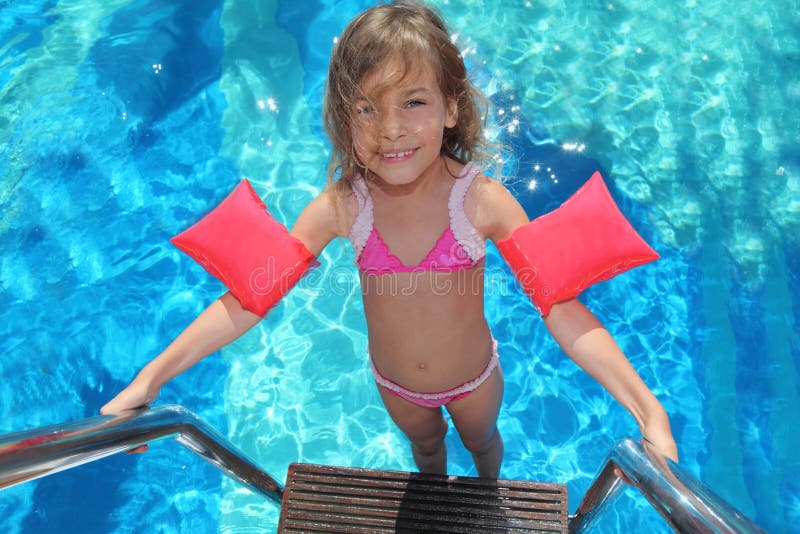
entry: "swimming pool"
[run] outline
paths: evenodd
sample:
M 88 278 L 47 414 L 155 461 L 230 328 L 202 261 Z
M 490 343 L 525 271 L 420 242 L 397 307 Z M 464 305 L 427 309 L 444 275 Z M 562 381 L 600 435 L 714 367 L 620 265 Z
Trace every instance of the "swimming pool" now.
M 439 3 L 477 80 L 495 103 L 491 133 L 515 151 L 509 183 L 532 211 L 549 209 L 596 164 L 603 168 L 622 208 L 663 259 L 590 290 L 583 299 L 601 318 L 670 413 L 683 464 L 769 532 L 785 532 L 800 519 L 798 444 L 800 342 L 797 336 L 800 215 L 800 17 L 795 3 L 683 2 L 667 10 L 654 2 L 450 2 Z M 288 223 L 324 184 L 326 149 L 319 118 L 321 86 L 333 38 L 367 2 L 109 0 L 105 2 L 25 0 L 0 3 L 0 345 L 0 433 L 85 417 L 95 412 L 222 289 L 167 241 L 220 200 L 242 176 L 250 177 L 278 219 Z M 365 331 L 350 247 L 337 242 L 324 253 L 323 266 L 251 333 L 165 387 L 159 401 L 184 404 L 226 435 L 280 480 L 291 460 L 411 470 L 410 453 L 379 404 L 365 361 Z M 0 492 L 0 519 L 5 532 L 243 532 L 273 530 L 277 515 L 271 504 L 236 485 L 171 442 L 135 458 L 123 455 Z M 508 446 L 502 476 L 567 482 L 573 510 L 614 441 L 637 432 L 631 417 L 560 353 L 490 247 L 486 313 L 500 345 L 507 386 L 500 424 Z M 643 498 L 625 494 L 600 526 L 600 531 L 668 531 Z M 473 475 L 470 459 L 450 432 L 450 471 Z

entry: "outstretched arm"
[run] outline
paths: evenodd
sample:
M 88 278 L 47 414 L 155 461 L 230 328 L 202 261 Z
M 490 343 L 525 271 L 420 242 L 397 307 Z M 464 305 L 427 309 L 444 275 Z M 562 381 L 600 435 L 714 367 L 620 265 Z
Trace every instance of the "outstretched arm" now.
M 611 336 L 594 315 L 577 299 L 553 305 L 550 313 L 543 321 L 558 344 L 570 358 L 608 390 L 610 394 L 630 412 L 638 423 L 642 435 L 662 453 L 673 460 L 678 461 L 677 447 L 673 438 L 667 414 L 660 403 L 642 380 Z
M 101 409 L 101 413 L 108 414 L 149 404 L 155 399 L 164 384 L 205 357 L 237 339 L 260 321 L 260 316 L 243 308 L 238 300 L 230 293 L 226 293 L 207 308 L 159 355 L 144 367 L 130 384 Z M 303 210 L 291 234 L 305 245 L 317 257 L 337 233 L 335 224 L 336 218 L 329 192 L 326 190 Z
M 662 406 L 636 372 L 609 333 L 589 310 L 576 299 L 552 305 L 550 313 L 543 321 L 557 342 L 570 358 L 597 380 L 633 415 L 639 425 L 642 435 L 667 457 L 677 461 L 677 449 L 672 435 L 668 418 Z M 509 238 L 515 230 L 529 222 L 527 216 L 517 200 L 498 182 L 484 177 L 477 197 L 476 224 L 484 234 L 496 243 Z

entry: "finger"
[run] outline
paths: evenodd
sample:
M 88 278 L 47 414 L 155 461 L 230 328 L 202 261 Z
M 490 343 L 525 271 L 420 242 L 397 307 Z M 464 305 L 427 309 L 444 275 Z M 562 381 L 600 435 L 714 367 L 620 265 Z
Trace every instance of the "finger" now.
M 629 485 L 633 485 L 632 481 L 628 478 L 628 477 L 620 468 L 616 467 L 614 470 L 615 475 L 621 479 L 624 483 Z
M 125 451 L 126 454 L 143 453 L 147 451 L 149 447 L 147 446 L 149 445 L 143 445 L 127 451 Z

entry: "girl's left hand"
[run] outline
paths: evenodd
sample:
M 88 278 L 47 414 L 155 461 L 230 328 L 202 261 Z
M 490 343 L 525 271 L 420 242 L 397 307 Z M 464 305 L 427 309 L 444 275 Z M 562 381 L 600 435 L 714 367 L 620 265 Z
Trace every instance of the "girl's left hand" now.
M 650 446 L 657 452 L 677 463 L 679 462 L 678 457 L 677 447 L 669 428 L 665 429 L 659 426 L 642 427 L 643 443 L 646 448 Z

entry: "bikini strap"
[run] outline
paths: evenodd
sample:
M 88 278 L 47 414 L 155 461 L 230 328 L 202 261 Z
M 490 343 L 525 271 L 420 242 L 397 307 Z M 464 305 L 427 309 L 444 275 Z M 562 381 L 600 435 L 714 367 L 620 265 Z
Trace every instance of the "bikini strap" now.
M 448 204 L 451 231 L 458 242 L 469 255 L 473 261 L 477 261 L 485 255 L 485 240 L 480 235 L 469 220 L 464 210 L 464 204 L 467 192 L 474 179 L 480 172 L 480 167 L 470 161 L 462 170 L 460 176 L 452 187 Z
M 358 258 L 366 244 L 373 227 L 374 216 L 373 211 L 373 203 L 364 179 L 360 174 L 356 174 L 350 182 L 358 205 L 358 212 L 348 235 L 354 249 L 356 258 Z

